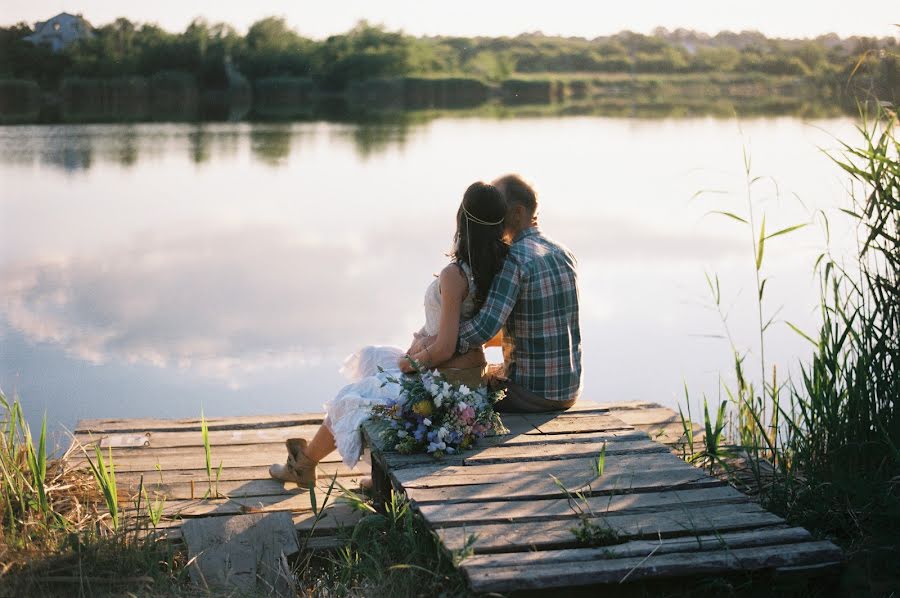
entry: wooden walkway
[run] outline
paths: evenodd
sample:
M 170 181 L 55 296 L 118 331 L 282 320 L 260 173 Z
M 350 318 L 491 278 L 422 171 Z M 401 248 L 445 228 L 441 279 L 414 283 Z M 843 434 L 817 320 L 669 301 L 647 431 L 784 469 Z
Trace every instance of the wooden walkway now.
M 670 449 L 682 439 L 681 420 L 670 410 L 646 403 L 601 404 L 582 402 L 561 415 L 509 415 L 502 417 L 511 434 L 482 441 L 477 449 L 442 461 L 378 451 L 374 427 L 367 428 L 380 481 L 403 490 L 449 550 L 469 553 L 460 564 L 474 592 L 504 592 L 630 582 L 641 580 L 731 574 L 737 572 L 770 572 L 809 575 L 840 564 L 841 551 L 829 541 L 815 541 L 805 529 L 788 526 L 784 520 L 766 511 L 743 494 L 675 456 Z M 604 545 L 585 545 L 574 532 L 586 525 Z M 605 445 L 603 473 L 598 472 L 597 458 Z
M 835 566 L 842 556 L 832 543 L 813 540 L 807 531 L 790 526 L 737 491 L 674 456 L 671 450 L 683 435 L 680 420 L 671 410 L 649 403 L 597 404 L 584 401 L 561 415 L 506 415 L 503 419 L 511 434 L 482 440 L 475 449 L 437 461 L 425 455 L 406 456 L 373 449 L 376 487 L 404 492 L 450 551 L 468 551 L 460 566 L 475 592 L 508 591 L 624 582 L 680 576 L 717 575 L 738 572 L 769 571 L 807 574 Z M 208 420 L 213 476 L 209 479 L 199 419 L 177 420 L 148 419 L 82 420 L 75 429 L 76 441 L 112 449 L 122 504 L 134 514 L 127 497 L 136 495 L 141 484 L 151 497 L 166 497 L 160 528 L 172 539 L 180 538 L 179 526 L 185 518 L 290 511 L 302 545 L 314 549 L 338 546 L 342 529 L 353 525 L 360 515 L 338 500 L 316 518 L 308 492 L 268 479 L 268 465 L 285 459 L 284 438 L 311 437 L 322 418 L 321 414 L 213 418 Z M 317 503 L 320 507 L 331 475 L 346 488 L 356 489 L 361 469 L 347 470 L 335 455 L 321 464 Z M 572 531 L 585 524 L 602 535 L 616 537 L 615 545 L 584 546 Z M 597 471 L 596 460 L 605 445 L 603 475 Z M 73 452 L 72 464 L 83 463 L 83 457 Z M 222 467 L 217 485 L 215 479 L 220 463 Z
M 208 418 L 207 423 L 210 444 L 212 476 L 208 476 L 200 419 L 95 419 L 78 421 L 73 442 L 88 446 L 99 442 L 105 458 L 111 448 L 122 507 L 127 516 L 134 516 L 137 507 L 135 499 L 142 485 L 151 500 L 165 499 L 159 527 L 169 539 L 180 540 L 180 523 L 189 518 L 285 511 L 291 512 L 302 546 L 312 549 L 334 548 L 340 544 L 340 531 L 356 522 L 361 515 L 336 499 L 340 492 L 336 487 L 320 518 L 315 515 L 308 491 L 270 479 L 268 469 L 270 464 L 284 461 L 286 454 L 284 440 L 293 437 L 311 438 L 322 421 L 323 414 L 285 414 L 287 415 Z M 317 506 L 321 508 L 333 475 L 347 489 L 358 490 L 358 480 L 367 464 L 361 462 L 356 470 L 346 468 L 335 453 L 320 464 Z M 71 451 L 69 459 L 72 466 L 85 466 L 86 460 L 80 450 Z M 146 499 L 142 499 L 141 513 L 146 526 Z M 93 459 L 93 449 L 87 451 Z M 221 463 L 221 474 L 216 476 Z

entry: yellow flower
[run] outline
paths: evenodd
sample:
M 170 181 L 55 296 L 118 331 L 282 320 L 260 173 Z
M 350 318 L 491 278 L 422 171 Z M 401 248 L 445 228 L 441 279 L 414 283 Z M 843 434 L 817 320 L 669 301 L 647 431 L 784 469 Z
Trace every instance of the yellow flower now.
M 418 402 L 412 407 L 412 411 L 418 415 L 425 417 L 429 416 L 433 413 L 434 403 L 430 400 L 426 399 Z

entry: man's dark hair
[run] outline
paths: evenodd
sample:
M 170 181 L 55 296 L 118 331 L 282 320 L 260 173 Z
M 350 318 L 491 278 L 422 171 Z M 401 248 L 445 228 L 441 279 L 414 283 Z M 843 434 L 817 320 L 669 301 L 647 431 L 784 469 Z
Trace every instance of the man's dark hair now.
M 537 197 L 534 189 L 517 174 L 511 174 L 498 178 L 493 184 L 500 189 L 508 203 L 514 203 L 523 205 L 530 214 L 534 215 L 537 209 Z

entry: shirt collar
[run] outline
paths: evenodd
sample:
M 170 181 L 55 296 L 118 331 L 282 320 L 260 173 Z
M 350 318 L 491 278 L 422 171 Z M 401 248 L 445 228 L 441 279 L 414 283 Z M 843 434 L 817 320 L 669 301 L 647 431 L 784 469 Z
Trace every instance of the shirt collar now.
M 512 243 L 515 243 L 527 237 L 534 236 L 540 234 L 540 230 L 538 226 L 534 225 L 527 228 L 519 232 L 513 239 Z

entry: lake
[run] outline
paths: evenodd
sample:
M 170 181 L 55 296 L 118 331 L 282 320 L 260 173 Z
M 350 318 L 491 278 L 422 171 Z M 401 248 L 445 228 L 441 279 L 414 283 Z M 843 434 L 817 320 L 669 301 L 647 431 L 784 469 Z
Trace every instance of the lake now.
M 56 431 L 86 417 L 188 417 L 315 411 L 344 384 L 337 370 L 347 355 L 363 344 L 405 344 L 422 322 L 423 290 L 446 262 L 461 194 L 471 182 L 517 171 L 535 184 L 543 232 L 571 248 L 580 264 L 586 398 L 601 401 L 648 400 L 676 406 L 686 382 L 694 397 L 717 398 L 719 372 L 729 375 L 731 356 L 704 274 L 718 274 L 733 336 L 742 349 L 756 351 L 753 268 L 749 233 L 739 224 L 709 210 L 747 211 L 743 150 L 746 145 L 754 175 L 769 177 L 754 184 L 754 196 L 769 231 L 811 219 L 820 208 L 832 217 L 832 248 L 837 254 L 854 248 L 852 229 L 834 210 L 846 202 L 847 179 L 822 151 L 856 139 L 852 118 L 806 121 L 791 117 L 736 119 L 696 118 L 655 119 L 580 117 L 489 119 L 450 116 L 414 123 L 349 124 L 321 122 L 23 126 L 0 126 L 0 388 L 20 397 L 33 426 L 44 412 Z M 771 240 L 766 249 L 768 313 L 783 307 L 769 333 L 767 355 L 782 373 L 809 351 L 809 344 L 780 321 L 815 329 L 818 284 L 812 262 L 826 246 L 822 226 L 818 222 L 797 233 Z

